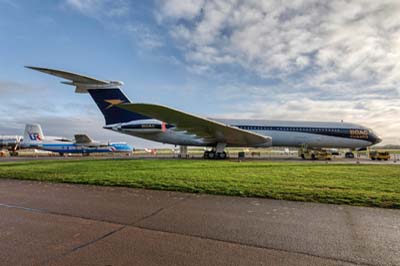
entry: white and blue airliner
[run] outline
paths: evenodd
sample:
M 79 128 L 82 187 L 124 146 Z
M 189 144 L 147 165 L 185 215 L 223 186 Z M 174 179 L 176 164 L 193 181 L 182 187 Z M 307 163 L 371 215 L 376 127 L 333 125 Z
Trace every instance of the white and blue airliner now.
M 52 69 L 36 67 L 27 67 L 29 68 L 66 79 L 62 83 L 76 87 L 76 93 L 89 93 L 105 117 L 105 129 L 163 143 L 185 146 L 202 146 L 212 148 L 204 152 L 204 157 L 212 159 L 217 158 L 226 159 L 225 147 L 269 147 L 274 146 L 306 148 L 311 149 L 334 148 L 347 148 L 351 150 L 362 149 L 381 142 L 381 138 L 371 129 L 354 123 L 332 122 L 276 121 L 260 119 L 217 119 L 201 117 L 166 106 L 144 103 L 132 103 L 121 90 L 123 83 L 119 81 L 113 81 L 101 80 L 69 72 Z
M 42 150 L 58 153 L 61 155 L 68 154 L 78 154 L 88 155 L 92 153 L 102 153 L 119 152 L 130 153 L 134 150 L 132 146 L 124 142 L 106 143 L 101 143 L 93 140 L 86 135 L 82 134 L 78 134 L 74 136 L 75 140 L 70 140 L 62 137 L 44 136 L 43 132 L 39 124 L 26 124 L 24 135 L 19 146 L 22 148 L 36 148 Z

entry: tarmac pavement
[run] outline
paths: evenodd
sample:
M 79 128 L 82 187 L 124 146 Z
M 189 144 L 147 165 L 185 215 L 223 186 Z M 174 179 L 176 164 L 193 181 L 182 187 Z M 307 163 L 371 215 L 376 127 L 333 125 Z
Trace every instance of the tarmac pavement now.
M 230 197 L 134 189 L 117 187 L 107 187 L 10 180 L 0 180 L 0 265 L 228 265 L 400 265 L 400 211 L 396 210 L 271 200 L 267 199 Z

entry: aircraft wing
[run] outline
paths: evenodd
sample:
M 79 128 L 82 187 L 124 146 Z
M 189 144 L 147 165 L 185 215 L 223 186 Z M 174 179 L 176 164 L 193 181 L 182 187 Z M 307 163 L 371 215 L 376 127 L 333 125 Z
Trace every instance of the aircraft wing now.
M 87 84 L 100 85 L 105 85 L 110 83 L 107 81 L 100 80 L 86 76 L 70 72 L 52 69 L 47 68 L 35 67 L 31 66 L 27 66 L 25 67 L 31 69 L 45 73 L 63 78 L 71 81 L 75 83 Z
M 126 110 L 139 113 L 143 115 L 157 119 L 167 123 L 175 125 L 177 130 L 185 131 L 195 135 L 203 139 L 211 144 L 221 143 L 225 143 L 229 145 L 244 146 L 253 146 L 264 145 L 271 141 L 270 137 L 261 135 L 253 132 L 247 131 L 205 118 L 201 117 L 164 106 L 151 104 L 121 104 L 117 106 Z
M 78 144 L 89 144 L 93 143 L 93 140 L 88 136 L 84 134 L 78 134 L 74 136 L 75 138 L 75 143 Z

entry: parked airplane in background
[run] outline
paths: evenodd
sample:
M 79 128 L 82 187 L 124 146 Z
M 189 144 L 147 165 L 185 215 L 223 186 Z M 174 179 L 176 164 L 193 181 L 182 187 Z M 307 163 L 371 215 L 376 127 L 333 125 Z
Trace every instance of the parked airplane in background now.
M 10 153 L 10 155 L 18 155 L 17 150 L 24 149 L 39 149 L 47 151 L 59 153 L 61 155 L 68 153 L 81 153 L 86 155 L 91 153 L 120 152 L 130 153 L 134 150 L 132 146 L 124 142 L 102 143 L 93 140 L 86 135 L 75 135 L 75 139 L 71 140 L 61 137 L 44 136 L 40 125 L 36 124 L 28 124 L 25 128 L 24 136 L 0 136 L 0 149 L 7 149 Z
M 24 136 L 20 145 L 24 148 L 36 148 L 47 151 L 58 153 L 61 155 L 72 153 L 80 153 L 86 155 L 93 153 L 118 152 L 125 152 L 129 153 L 133 151 L 133 147 L 128 144 L 120 142 L 114 143 L 101 143 L 93 140 L 86 135 L 80 134 L 75 135 L 75 140 L 70 140 L 65 138 L 59 137 L 45 137 L 39 124 L 27 124 L 25 130 Z
M 20 147 L 20 143 L 22 139 L 22 137 L 20 136 L 10 136 L 2 135 L 4 136 L 0 136 L 0 150 L 6 150 L 10 152 L 10 154 L 14 155 L 18 152 L 16 152 Z
M 75 93 L 89 93 L 105 117 L 106 124 L 104 128 L 114 131 L 150 140 L 177 145 L 181 145 L 183 153 L 187 146 L 204 146 L 213 148 L 204 152 L 204 157 L 212 159 L 217 158 L 223 159 L 227 156 L 224 150 L 226 146 L 237 147 L 268 147 L 272 146 L 295 147 L 306 149 L 337 148 L 362 149 L 380 142 L 381 140 L 372 130 L 363 126 L 351 123 L 282 121 L 278 121 L 247 119 L 217 119 L 205 118 L 164 106 L 152 104 L 132 103 L 121 90 L 122 82 L 101 80 L 69 72 L 39 67 L 28 67 L 28 68 L 70 80 L 61 82 L 76 87 Z

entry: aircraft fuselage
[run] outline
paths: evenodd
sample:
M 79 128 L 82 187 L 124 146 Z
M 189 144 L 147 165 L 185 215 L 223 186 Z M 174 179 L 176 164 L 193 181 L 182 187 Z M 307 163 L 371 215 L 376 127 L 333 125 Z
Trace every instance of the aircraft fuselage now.
M 360 125 L 351 123 L 333 122 L 310 122 L 288 121 L 255 120 L 245 119 L 212 119 L 231 126 L 250 131 L 267 136 L 272 137 L 272 142 L 258 147 L 280 146 L 285 147 L 298 147 L 305 145 L 311 148 L 347 148 L 354 149 L 367 147 L 380 142 L 381 140 L 372 130 Z M 173 125 L 165 124 L 158 120 L 148 119 L 146 120 L 138 120 L 126 123 L 105 126 L 104 128 L 118 132 L 154 141 L 176 145 L 199 146 L 215 146 L 217 143 L 212 143 L 187 131 L 178 131 Z M 233 146 L 228 144 L 227 146 Z

